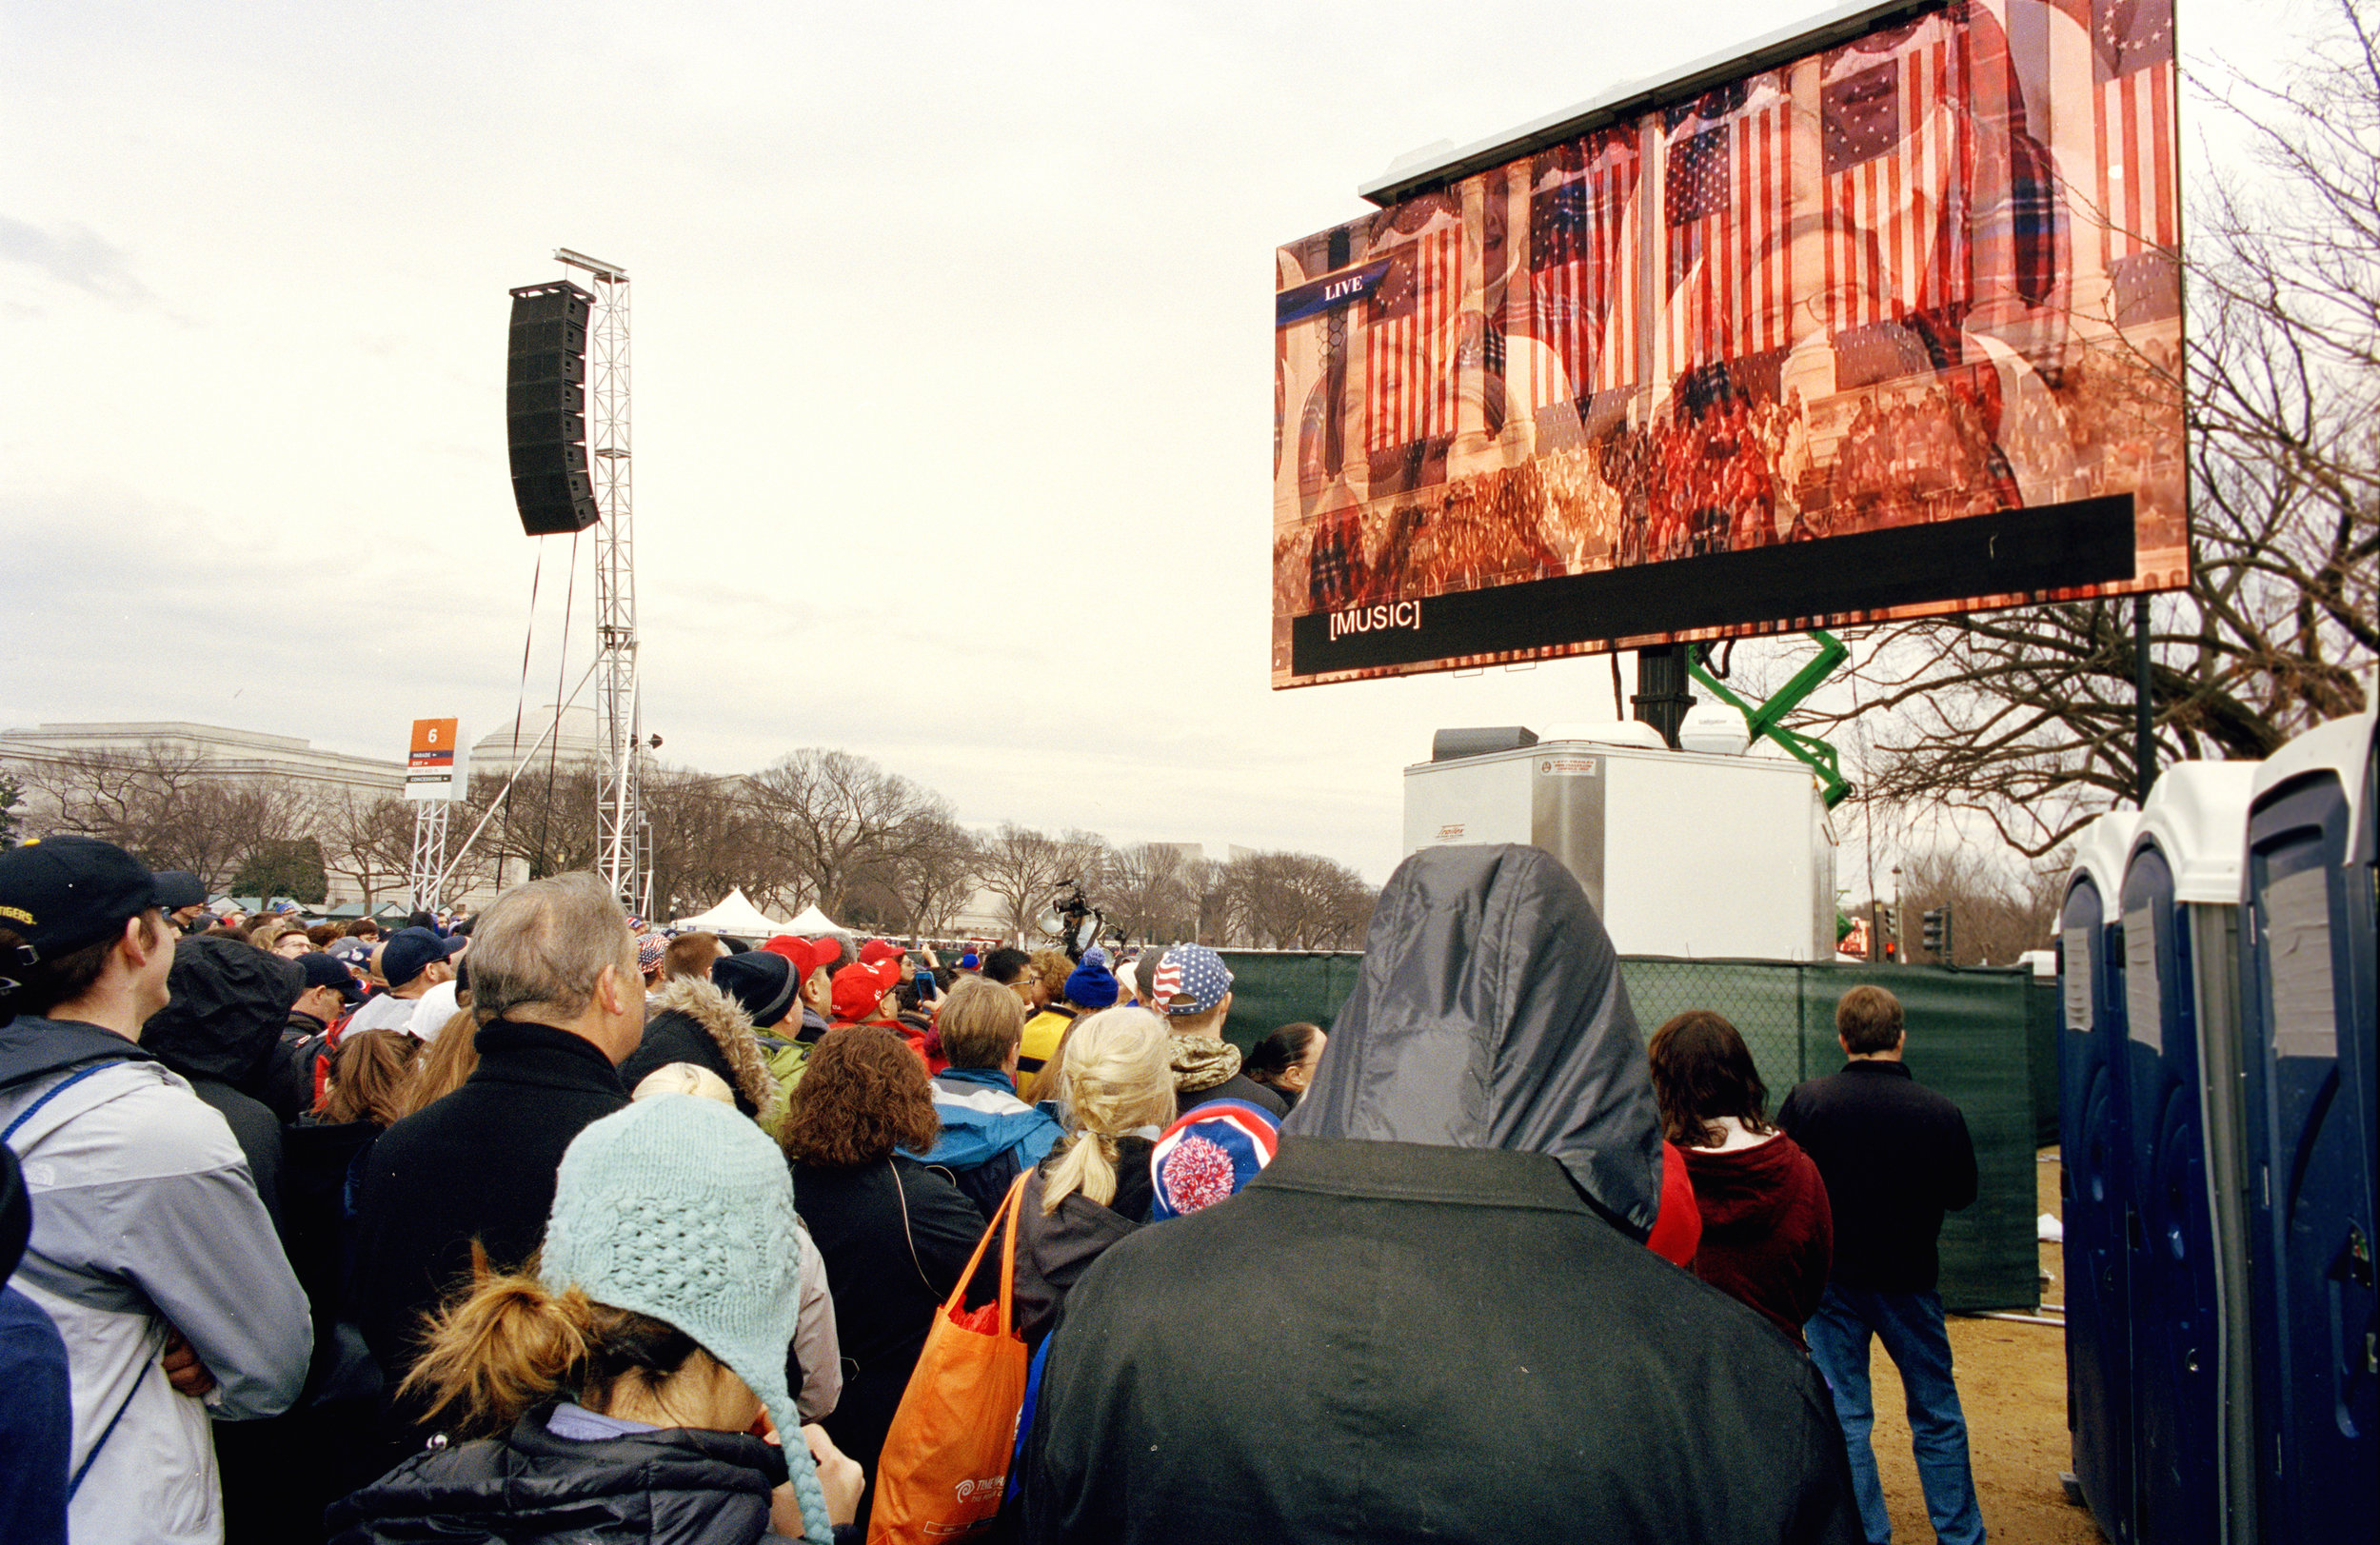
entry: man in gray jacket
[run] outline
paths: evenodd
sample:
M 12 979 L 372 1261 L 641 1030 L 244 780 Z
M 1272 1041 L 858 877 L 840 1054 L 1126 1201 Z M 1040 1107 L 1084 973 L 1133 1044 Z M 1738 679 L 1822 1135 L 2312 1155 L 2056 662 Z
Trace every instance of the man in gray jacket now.
M 32 1238 L 11 1282 L 54 1321 L 69 1350 L 73 1428 L 69 1456 L 69 1535 L 80 1545 L 212 1545 L 224 1533 L 209 1420 L 266 1416 L 285 1411 L 300 1394 L 311 1347 L 309 1313 L 238 1147 L 221 1116 L 137 1044 L 142 1025 L 166 1003 L 173 946 L 149 873 L 120 847 L 64 836 L 0 852 L 0 1008 L 15 1016 L 0 1028 L 0 1138 L 19 1156 L 33 1209 Z

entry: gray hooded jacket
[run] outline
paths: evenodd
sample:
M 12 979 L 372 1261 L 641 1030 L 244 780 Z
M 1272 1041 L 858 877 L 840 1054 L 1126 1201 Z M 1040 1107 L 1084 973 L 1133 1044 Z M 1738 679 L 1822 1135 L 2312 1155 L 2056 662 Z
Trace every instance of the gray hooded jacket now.
M 1467 846 L 1426 850 L 1427 862 L 1407 862 L 1382 895 L 1371 924 L 1359 982 L 1337 1020 L 1312 1086 L 1281 1126 L 1282 1137 L 1322 1137 L 1548 1154 L 1558 1159 L 1588 1203 L 1641 1241 L 1658 1212 L 1663 1162 L 1659 1118 L 1642 1043 L 1608 936 L 1577 882 L 1544 850 L 1520 846 Z
M 224 1533 L 208 1417 L 253 1418 L 286 1411 L 301 1392 L 312 1342 L 307 1306 L 226 1119 L 149 1053 L 108 1029 L 22 1015 L 0 1026 L 0 1130 L 70 1076 L 104 1063 L 42 1104 L 7 1140 L 20 1158 L 35 1218 L 30 1241 L 11 1282 L 50 1315 L 69 1350 L 73 1416 L 70 1472 L 89 1466 L 69 1514 L 72 1539 L 112 1545 L 209 1545 Z M 169 1326 L 181 1331 L 219 1382 L 204 1401 L 175 1393 L 157 1365 Z

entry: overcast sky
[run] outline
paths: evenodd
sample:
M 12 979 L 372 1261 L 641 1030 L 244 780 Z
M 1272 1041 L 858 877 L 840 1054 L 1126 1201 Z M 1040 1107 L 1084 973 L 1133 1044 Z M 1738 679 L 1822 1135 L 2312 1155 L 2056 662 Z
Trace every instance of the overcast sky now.
M 1361 213 L 1355 188 L 1416 147 L 1478 139 L 1825 8 L 1764 3 L 922 5 L 155 3 L 0 7 L 0 723 L 174 718 L 304 737 L 339 750 L 398 758 L 411 719 L 457 713 L 473 738 L 514 715 L 539 544 L 521 535 L 506 479 L 502 389 L 508 287 L 558 277 L 555 246 L 594 253 L 633 275 L 635 506 L 645 721 L 671 761 L 733 773 L 814 743 L 859 751 L 944 792 L 962 819 L 1327 852 L 1382 880 L 1399 855 L 1400 775 L 1440 725 L 1613 718 L 1607 662 L 1270 692 L 1267 683 L 1273 247 Z M 583 562 L 563 658 L 570 539 L 547 539 L 527 691 L 532 709 L 592 659 L 591 578 Z M 2315 0 L 2181 0 L 2185 54 L 2238 62 L 2276 47 Z

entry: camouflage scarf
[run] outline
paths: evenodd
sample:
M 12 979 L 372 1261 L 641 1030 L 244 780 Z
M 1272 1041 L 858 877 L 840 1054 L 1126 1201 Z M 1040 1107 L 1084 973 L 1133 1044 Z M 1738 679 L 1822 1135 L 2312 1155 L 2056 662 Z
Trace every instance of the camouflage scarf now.
M 1238 1073 L 1242 1060 L 1240 1051 L 1230 1043 L 1213 1036 L 1175 1035 L 1172 1041 L 1171 1068 L 1175 1076 L 1177 1091 L 1184 1095 L 1204 1091 L 1225 1082 Z

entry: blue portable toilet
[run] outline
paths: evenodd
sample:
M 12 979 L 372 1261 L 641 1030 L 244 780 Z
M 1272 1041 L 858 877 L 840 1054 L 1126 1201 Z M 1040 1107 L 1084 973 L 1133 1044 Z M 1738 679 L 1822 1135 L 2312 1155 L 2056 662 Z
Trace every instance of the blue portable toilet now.
M 2380 1344 L 2374 1290 L 2375 1088 L 2375 857 L 2374 715 L 2370 712 L 2319 727 L 2290 743 L 2262 766 L 2250 810 L 2245 858 L 2242 1006 L 2258 1504 L 2264 1537 L 2271 1541 L 2370 1539 L 2380 1485 Z
M 2126 1215 L 2130 1188 L 2124 1016 L 2118 920 L 2124 865 L 2140 818 L 2133 812 L 2111 812 L 2083 829 L 2060 915 L 2059 949 L 2063 1028 L 2059 1037 L 2061 1171 L 2069 1416 L 2075 1476 L 2100 1530 L 2117 1545 L 2134 1542 Z
M 2137 1537 L 2156 1545 L 2213 1545 L 2252 1539 L 2245 1355 L 2226 1337 L 2244 1330 L 2245 1219 L 2239 1197 L 2236 1000 L 2241 850 L 2258 763 L 2193 762 L 2174 765 L 2162 774 L 2137 825 L 2125 872 L 2121 917 L 2129 1174 L 2126 1219 L 2133 1493 Z M 2225 1288 L 2234 1289 L 2233 1315 L 2224 1315 Z

